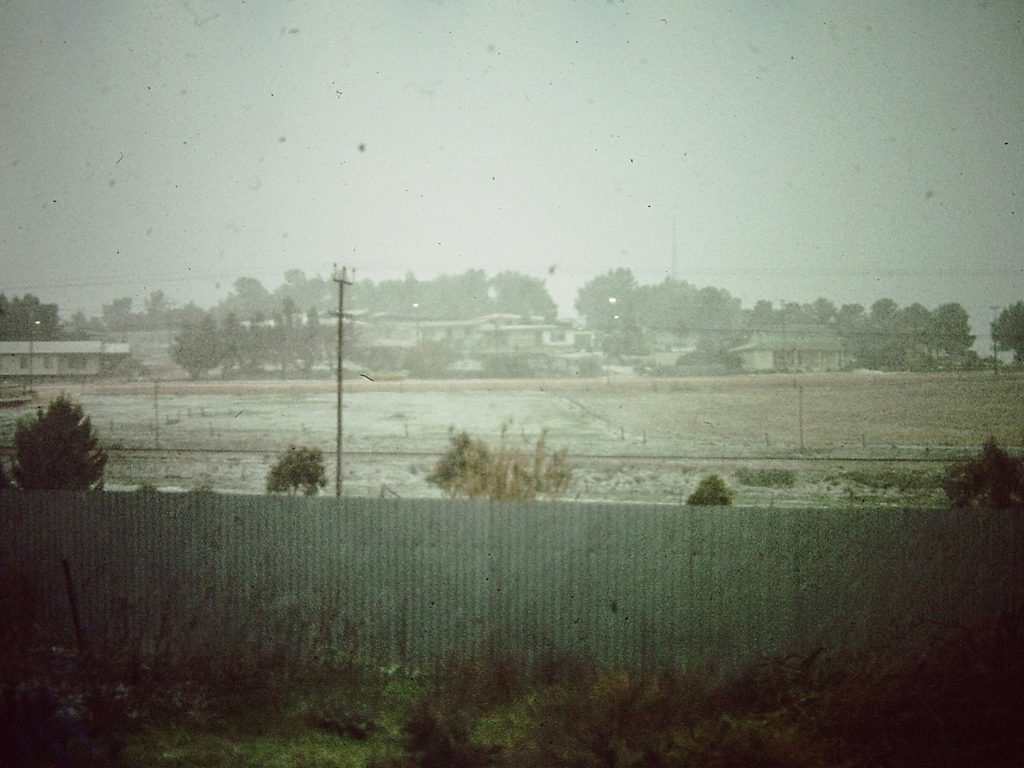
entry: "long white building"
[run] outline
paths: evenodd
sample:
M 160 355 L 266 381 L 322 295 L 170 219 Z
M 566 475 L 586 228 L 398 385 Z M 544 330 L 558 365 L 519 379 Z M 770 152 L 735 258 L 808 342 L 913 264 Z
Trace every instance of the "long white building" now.
M 38 379 L 99 376 L 110 371 L 125 360 L 130 353 L 130 345 L 126 343 L 113 343 L 98 341 L 10 341 L 0 343 L 0 378 L 11 379 L 31 378 Z

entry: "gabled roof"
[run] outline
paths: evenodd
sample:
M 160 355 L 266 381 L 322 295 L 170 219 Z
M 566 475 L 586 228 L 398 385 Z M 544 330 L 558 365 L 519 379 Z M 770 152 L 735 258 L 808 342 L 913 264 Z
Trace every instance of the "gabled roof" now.
M 828 331 L 818 333 L 810 332 L 781 332 L 756 332 L 747 344 L 731 349 L 735 353 L 764 350 L 771 351 L 813 351 L 836 352 L 842 350 L 842 343 L 838 336 Z

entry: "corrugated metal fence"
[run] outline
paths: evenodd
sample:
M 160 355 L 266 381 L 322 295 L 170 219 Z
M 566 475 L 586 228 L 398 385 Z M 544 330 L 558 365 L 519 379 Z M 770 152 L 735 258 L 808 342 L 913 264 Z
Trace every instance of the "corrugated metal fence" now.
M 568 503 L 498 504 L 428 500 L 321 499 L 150 493 L 9 493 L 0 495 L 0 575 L 20 573 L 39 589 L 41 621 L 57 642 L 74 642 L 60 560 L 68 559 L 91 641 L 148 652 L 302 656 L 328 649 L 419 665 L 496 650 L 530 662 L 566 652 L 610 663 L 665 662 L 730 669 L 764 654 L 805 651 L 819 645 L 850 649 L 891 638 L 923 620 L 966 622 L 1020 604 L 1024 595 L 1024 526 L 1018 513 L 990 511 L 713 509 Z

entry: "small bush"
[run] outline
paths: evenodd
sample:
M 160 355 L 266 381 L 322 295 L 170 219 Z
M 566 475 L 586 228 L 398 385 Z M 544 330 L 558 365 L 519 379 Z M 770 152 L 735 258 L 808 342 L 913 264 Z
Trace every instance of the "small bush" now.
M 325 468 L 322 451 L 316 448 L 297 447 L 291 444 L 272 467 L 267 478 L 266 488 L 269 493 L 282 492 L 293 495 L 301 488 L 305 496 L 316 495 L 326 484 Z
M 495 764 L 496 750 L 476 744 L 472 739 L 469 719 L 449 702 L 437 698 L 429 697 L 423 700 L 410 718 L 403 723 L 405 755 L 377 760 L 371 763 L 372 768 L 432 768 L 436 766 L 446 766 L 450 768 L 484 768 Z
M 705 689 L 694 680 L 673 674 L 644 677 L 622 671 L 605 671 L 586 675 L 581 679 L 553 686 L 542 693 L 535 706 L 525 738 L 510 753 L 503 764 L 510 766 L 652 766 L 666 765 L 665 757 L 674 750 L 674 734 L 697 723 L 706 703 Z
M 529 501 L 541 496 L 558 497 L 565 491 L 571 478 L 571 472 L 566 461 L 566 450 L 556 451 L 549 454 L 546 445 L 546 431 L 542 432 L 531 452 L 526 450 L 508 436 L 507 427 L 503 427 L 499 447 L 493 451 L 482 441 L 471 437 L 465 432 L 453 435 L 450 440 L 451 446 L 425 480 L 439 487 L 452 498 L 485 498 L 497 501 Z
M 703 478 L 696 489 L 687 499 L 687 504 L 693 506 L 731 506 L 733 498 L 733 493 L 727 486 L 722 478 L 716 474 L 712 474 Z
M 796 480 L 796 474 L 793 470 L 779 469 L 761 469 L 741 468 L 736 473 L 737 479 L 742 485 L 760 487 L 792 487 Z
M 956 507 L 968 507 L 974 505 L 1003 509 L 1024 507 L 1024 462 L 1014 459 L 998 446 L 994 438 L 990 438 L 983 447 L 981 456 L 962 465 L 950 468 L 942 487 L 950 500 Z

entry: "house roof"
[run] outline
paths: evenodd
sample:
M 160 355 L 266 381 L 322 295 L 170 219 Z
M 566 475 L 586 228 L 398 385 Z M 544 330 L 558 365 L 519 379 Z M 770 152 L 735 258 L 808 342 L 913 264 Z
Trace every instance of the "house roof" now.
M 0 343 L 0 354 L 85 354 L 126 355 L 130 353 L 130 344 L 121 342 L 115 343 L 99 341 L 9 341 Z
M 830 333 L 819 333 L 778 332 L 774 333 L 756 333 L 747 344 L 734 348 L 730 352 L 739 353 L 753 351 L 813 351 L 836 352 L 842 350 L 842 342 L 838 337 Z

